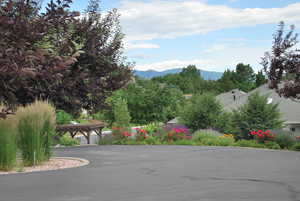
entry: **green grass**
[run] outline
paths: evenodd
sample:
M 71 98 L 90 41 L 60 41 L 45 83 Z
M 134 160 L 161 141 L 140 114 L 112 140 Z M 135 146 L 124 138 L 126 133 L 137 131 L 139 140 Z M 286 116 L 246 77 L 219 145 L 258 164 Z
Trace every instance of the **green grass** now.
M 18 144 L 20 149 L 22 153 L 22 158 L 25 166 L 37 165 L 45 161 L 48 161 L 52 153 L 52 139 L 54 134 L 55 128 L 55 109 L 47 102 L 40 101 L 36 101 L 36 102 L 25 107 L 19 107 L 16 113 L 16 118 L 18 121 Z

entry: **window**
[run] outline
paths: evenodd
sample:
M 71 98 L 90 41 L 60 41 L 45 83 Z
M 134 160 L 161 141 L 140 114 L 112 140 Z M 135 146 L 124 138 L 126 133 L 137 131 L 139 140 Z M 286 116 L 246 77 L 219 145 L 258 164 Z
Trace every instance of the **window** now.
M 296 129 L 293 127 L 292 127 L 289 129 L 293 132 L 295 132 Z

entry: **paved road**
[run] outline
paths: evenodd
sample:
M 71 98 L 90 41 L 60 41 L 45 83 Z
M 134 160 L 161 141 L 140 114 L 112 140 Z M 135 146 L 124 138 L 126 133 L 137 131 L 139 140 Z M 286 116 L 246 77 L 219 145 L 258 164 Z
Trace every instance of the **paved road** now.
M 61 148 L 56 150 L 56 156 L 69 156 L 86 158 L 91 161 L 90 165 L 78 168 L 48 172 L 0 176 L 0 201 L 300 201 L 300 152 L 280 151 L 236 148 L 208 147 L 168 146 L 93 146 L 95 147 Z

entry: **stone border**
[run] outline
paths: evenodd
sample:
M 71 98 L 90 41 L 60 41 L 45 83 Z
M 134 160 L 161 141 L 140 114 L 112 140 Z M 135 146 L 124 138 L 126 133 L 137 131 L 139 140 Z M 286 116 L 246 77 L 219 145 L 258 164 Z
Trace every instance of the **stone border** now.
M 0 171 L 0 176 L 3 175 L 12 175 L 29 173 L 44 172 L 50 171 L 61 170 L 67 169 L 80 167 L 88 165 L 90 163 L 88 160 L 80 158 L 70 157 L 54 157 L 44 164 L 38 166 L 32 167 L 23 167 L 21 171 L 15 170 L 10 171 L 8 172 Z M 63 163 L 61 166 L 60 163 Z M 73 163 L 70 164 L 70 161 L 71 162 Z

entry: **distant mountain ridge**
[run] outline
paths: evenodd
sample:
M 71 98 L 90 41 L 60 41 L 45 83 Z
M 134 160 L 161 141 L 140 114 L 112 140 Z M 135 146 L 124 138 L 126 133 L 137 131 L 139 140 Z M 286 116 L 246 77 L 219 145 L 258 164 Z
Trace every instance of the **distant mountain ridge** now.
M 168 74 L 172 74 L 179 73 L 182 71 L 182 68 L 176 68 L 172 69 L 163 71 L 159 72 L 161 71 L 150 70 L 144 71 L 134 70 L 134 74 L 138 76 L 143 78 L 150 79 L 154 77 L 163 76 Z M 201 76 L 206 80 L 216 80 L 222 77 L 223 73 L 219 72 L 211 71 L 200 70 Z

